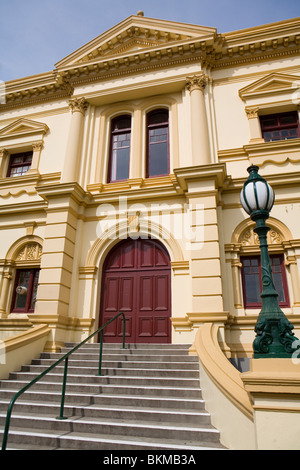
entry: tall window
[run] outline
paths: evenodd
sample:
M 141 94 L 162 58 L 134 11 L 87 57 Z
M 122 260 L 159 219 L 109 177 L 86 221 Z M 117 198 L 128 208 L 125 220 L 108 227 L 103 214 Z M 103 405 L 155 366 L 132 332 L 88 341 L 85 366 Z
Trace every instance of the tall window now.
M 130 145 L 131 133 L 131 116 L 127 115 L 121 115 L 111 121 L 111 132 L 110 155 L 109 159 L 108 182 L 119 181 L 124 180 L 129 178 Z
M 27 312 L 34 312 L 38 284 L 39 272 L 39 268 L 34 268 L 32 269 L 18 269 L 16 273 L 16 277 L 13 297 L 11 311 L 14 312 L 24 313 Z
M 164 109 L 157 109 L 147 114 L 147 172 L 146 170 L 147 177 L 160 176 L 169 174 L 169 121 L 168 110 Z
M 7 173 L 7 177 L 12 177 L 19 176 L 23 175 L 30 169 L 32 160 L 32 151 L 28 151 L 30 152 L 25 152 L 16 154 L 12 154 L 10 157 L 9 165 Z
M 297 110 L 296 112 L 281 113 L 270 115 L 260 116 L 260 121 L 261 125 L 262 135 L 265 141 L 273 141 L 291 139 L 300 137 L 299 123 Z
M 260 256 L 247 256 L 241 257 L 242 267 L 242 279 L 244 303 L 244 308 L 259 308 L 262 304 L 260 295 L 262 291 L 261 274 L 261 267 Z M 282 254 L 270 255 L 270 260 L 275 288 L 278 294 L 278 299 L 280 307 L 289 307 L 289 300 L 287 282 L 284 262 L 284 258 Z

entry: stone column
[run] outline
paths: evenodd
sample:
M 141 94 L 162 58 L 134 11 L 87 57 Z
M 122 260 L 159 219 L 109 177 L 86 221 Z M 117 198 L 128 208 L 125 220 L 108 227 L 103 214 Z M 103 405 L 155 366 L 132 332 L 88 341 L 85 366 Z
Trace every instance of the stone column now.
M 205 105 L 204 94 L 204 89 L 207 83 L 205 75 L 203 73 L 192 77 L 187 77 L 186 82 L 186 86 L 190 93 L 191 97 L 191 123 L 192 145 L 192 157 L 193 165 L 203 165 L 211 163 L 210 154 L 210 150 L 208 128 Z
M 26 173 L 33 173 L 37 174 L 39 173 L 38 169 L 40 157 L 40 154 L 43 147 L 43 142 L 39 141 L 32 143 L 33 152 L 31 165 L 30 170 Z
M 250 138 L 250 143 L 261 143 L 265 141 L 262 137 L 261 128 L 258 114 L 259 108 L 257 107 L 248 107 L 250 108 L 246 108 L 246 112 L 248 120 L 249 120 Z
M 12 278 L 12 274 L 8 271 L 4 271 L 2 275 L 2 283 L 0 297 L 0 317 L 5 318 L 6 318 L 7 314 L 7 310 L 6 312 L 8 297 L 9 289 Z
M 297 260 L 295 256 L 289 256 L 288 254 L 285 264 L 289 268 L 291 277 L 293 291 L 294 301 L 294 305 L 292 306 L 296 306 L 299 307 L 300 305 L 300 290 L 299 273 L 297 264 Z
M 64 165 L 61 177 L 61 182 L 64 183 L 73 182 L 77 181 L 79 165 L 79 157 L 81 149 L 83 130 L 84 118 L 85 112 L 88 106 L 88 102 L 83 98 L 74 98 L 70 100 L 69 105 L 72 115 L 71 122 L 68 139 Z
M 9 155 L 7 150 L 3 148 L 0 148 L 0 178 L 2 178 L 6 176 L 4 173 L 6 159 L 7 159 Z

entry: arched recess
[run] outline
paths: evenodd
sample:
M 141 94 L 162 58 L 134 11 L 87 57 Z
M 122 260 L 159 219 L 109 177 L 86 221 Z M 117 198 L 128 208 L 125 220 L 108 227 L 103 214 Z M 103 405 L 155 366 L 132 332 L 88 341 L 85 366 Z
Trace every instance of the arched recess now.
M 31 272 L 33 276 L 30 281 L 32 285 L 30 304 L 28 311 L 33 311 L 34 307 L 32 307 L 32 299 L 37 288 L 38 274 L 42 252 L 43 241 L 40 237 L 32 235 L 27 235 L 19 239 L 12 244 L 7 253 L 2 265 L 2 278 L 0 298 L 0 314 L 3 318 L 10 312 L 12 300 L 13 300 L 16 294 L 14 289 L 16 281 L 20 273 L 24 273 L 26 270 Z
M 31 236 L 26 236 L 22 237 L 13 243 L 9 249 L 6 255 L 6 261 L 10 262 L 21 261 L 26 261 L 30 261 L 39 260 L 41 256 L 42 251 L 43 241 L 40 237 L 33 235 L 29 235 Z M 35 248 L 35 250 L 28 251 L 29 247 Z M 22 255 L 23 250 L 24 250 L 24 254 Z
M 85 265 L 86 267 L 93 268 L 101 267 L 101 261 L 105 258 L 107 254 L 118 241 L 130 237 L 154 238 L 160 241 L 167 248 L 171 261 L 172 262 L 183 261 L 184 259 L 182 250 L 180 245 L 170 232 L 155 222 L 141 219 L 136 214 L 136 216 L 111 227 L 104 232 L 101 237 L 97 238 L 91 247 L 87 255 Z
M 99 238 L 97 238 L 90 248 L 86 256 L 85 265 L 80 267 L 79 272 L 79 276 L 83 286 L 81 291 L 87 293 L 83 301 L 85 306 L 84 310 L 89 313 L 90 318 L 95 318 L 95 324 L 98 324 L 99 320 L 101 286 L 103 265 L 108 254 L 119 241 L 129 238 L 141 238 L 158 240 L 164 246 L 168 253 L 170 260 L 172 272 L 171 281 L 172 303 L 179 302 L 173 297 L 177 295 L 178 288 L 173 286 L 174 282 L 182 282 L 182 274 L 189 276 L 189 263 L 184 258 L 180 244 L 172 235 L 169 231 L 153 221 L 144 220 L 137 215 L 130 217 L 104 231 Z M 177 276 L 179 271 L 181 276 Z
M 231 263 L 233 287 L 234 299 L 234 304 L 235 308 L 240 309 L 244 308 L 243 301 L 241 281 L 241 274 L 240 272 L 242 265 L 240 260 L 241 256 L 252 255 L 256 255 L 260 254 L 259 239 L 256 233 L 254 232 L 255 224 L 251 219 L 246 219 L 239 224 L 233 231 L 230 244 L 225 245 L 226 257 L 226 261 Z M 287 226 L 277 219 L 270 217 L 267 221 L 267 226 L 271 228 L 267 235 L 269 251 L 270 254 L 283 254 L 288 276 L 288 283 L 291 287 L 291 306 L 300 306 L 300 288 L 299 273 L 297 265 L 297 260 L 295 251 L 298 244 L 293 242 L 293 238 L 291 233 Z

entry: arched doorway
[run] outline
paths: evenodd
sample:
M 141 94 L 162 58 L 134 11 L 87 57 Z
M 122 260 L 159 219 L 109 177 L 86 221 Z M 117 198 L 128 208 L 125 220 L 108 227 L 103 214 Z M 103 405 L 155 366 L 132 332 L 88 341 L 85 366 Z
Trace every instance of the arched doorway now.
M 126 343 L 171 343 L 171 275 L 170 258 L 165 248 L 157 240 L 139 239 L 128 239 L 117 244 L 108 255 L 103 267 L 101 300 L 100 325 L 104 324 L 115 315 L 121 311 L 126 315 Z M 121 318 L 111 323 L 104 329 L 104 341 L 113 343 L 122 341 L 122 322 Z

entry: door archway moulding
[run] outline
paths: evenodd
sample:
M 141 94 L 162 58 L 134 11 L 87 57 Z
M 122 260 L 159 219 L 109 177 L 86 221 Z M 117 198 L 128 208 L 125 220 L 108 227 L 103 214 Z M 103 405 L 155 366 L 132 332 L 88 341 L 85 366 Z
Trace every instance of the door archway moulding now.
M 89 269 L 98 267 L 111 249 L 120 241 L 129 238 L 136 238 L 140 237 L 156 239 L 160 241 L 164 245 L 168 252 L 172 263 L 176 261 L 184 262 L 184 257 L 181 247 L 177 240 L 173 237 L 171 233 L 161 226 L 152 221 L 144 220 L 140 220 L 135 224 L 129 223 L 128 220 L 118 223 L 106 230 L 101 237 L 97 238 L 91 247 L 87 255 L 85 265 L 82 269 Z

